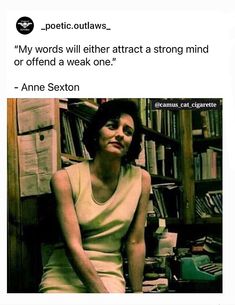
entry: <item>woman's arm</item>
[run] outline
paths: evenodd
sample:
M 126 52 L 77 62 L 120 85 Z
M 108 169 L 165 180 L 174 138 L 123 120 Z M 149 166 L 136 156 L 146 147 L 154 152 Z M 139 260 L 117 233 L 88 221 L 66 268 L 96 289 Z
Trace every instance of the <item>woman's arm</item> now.
M 53 175 L 51 182 L 53 192 L 54 192 L 57 205 L 57 214 L 61 229 L 68 252 L 68 257 L 75 271 L 81 279 L 86 287 L 87 287 L 89 292 L 98 292 L 103 293 L 108 292 L 100 278 L 97 273 L 94 267 L 83 249 L 82 245 L 82 241 L 80 228 L 77 217 L 72 197 L 72 193 L 70 181 L 67 172 L 64 170 L 60 170 Z
M 138 206 L 128 234 L 126 246 L 128 262 L 129 276 L 131 286 L 133 292 L 142 292 L 142 286 L 144 266 L 145 254 L 144 226 L 145 225 L 147 208 L 149 197 L 151 181 L 150 176 L 145 170 L 142 170 L 142 191 Z

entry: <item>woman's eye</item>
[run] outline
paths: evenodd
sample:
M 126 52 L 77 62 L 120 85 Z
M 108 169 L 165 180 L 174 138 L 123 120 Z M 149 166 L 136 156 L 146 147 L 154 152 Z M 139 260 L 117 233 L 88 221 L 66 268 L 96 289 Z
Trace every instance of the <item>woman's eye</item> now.
M 113 122 L 108 122 L 106 125 L 107 128 L 111 129 L 115 129 L 117 126 L 116 127 L 117 124 Z
M 133 131 L 129 129 L 127 129 L 126 131 L 125 129 L 125 134 L 128 136 L 132 136 L 133 135 Z

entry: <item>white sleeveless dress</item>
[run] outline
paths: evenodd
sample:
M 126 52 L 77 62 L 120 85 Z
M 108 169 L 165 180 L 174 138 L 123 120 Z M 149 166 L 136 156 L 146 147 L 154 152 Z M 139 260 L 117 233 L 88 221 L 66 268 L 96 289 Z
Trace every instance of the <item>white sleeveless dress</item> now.
M 103 282 L 109 292 L 125 292 L 125 281 L 123 276 L 122 257 L 120 252 L 123 238 L 125 237 L 137 207 L 141 192 L 141 169 L 131 165 L 123 167 L 122 166 L 116 190 L 106 202 L 102 203 L 97 202 L 93 196 L 90 176 L 89 161 L 85 161 L 66 168 L 71 183 L 76 212 L 81 230 L 83 247 Z M 73 270 L 67 258 L 63 245 L 57 245 L 44 269 L 42 280 L 39 289 L 40 292 L 62 292 L 77 293 L 88 292 L 76 273 Z

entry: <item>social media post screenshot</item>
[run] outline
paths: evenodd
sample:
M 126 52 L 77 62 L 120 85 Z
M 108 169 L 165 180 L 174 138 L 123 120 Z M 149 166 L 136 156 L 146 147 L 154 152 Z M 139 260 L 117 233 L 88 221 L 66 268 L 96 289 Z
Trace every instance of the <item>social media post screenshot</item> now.
M 53 18 L 50 13 L 34 17 L 33 12 L 29 17 L 25 16 L 19 17 L 17 13 L 13 23 L 13 17 L 9 18 L 7 41 L 7 90 L 13 96 L 25 97 L 34 95 L 39 96 L 45 95 L 51 97 L 60 96 L 64 97 L 71 96 L 100 96 L 127 96 L 130 91 L 137 97 L 142 96 L 148 91 L 149 96 L 158 92 L 159 96 L 165 96 L 166 87 L 171 85 L 171 91 L 168 96 L 176 97 L 187 96 L 203 96 L 204 92 L 213 92 L 213 96 L 217 96 L 218 91 L 221 86 L 217 73 L 211 73 L 215 68 L 224 74 L 226 67 L 221 60 L 216 60 L 227 53 L 226 45 L 227 39 L 223 26 L 218 21 L 222 16 L 215 12 L 208 21 L 208 13 L 197 13 L 168 12 L 162 13 L 133 11 L 130 15 L 130 12 L 105 12 L 101 13 L 93 12 L 84 12 L 64 14 L 55 11 Z M 202 91 L 195 90 L 195 81 Z
M 183 304 L 203 302 L 207 304 L 231 304 L 233 247 L 231 228 L 234 209 L 232 201 L 232 174 L 234 170 L 232 149 L 231 118 L 234 112 L 234 82 L 235 19 L 232 11 L 128 10 L 94 10 L 58 11 L 53 12 L 19 11 L 9 12 L 7 18 L 5 95 L 1 107 L 5 117 L 1 124 L 7 149 L 4 177 L 6 182 L 3 206 L 5 218 L 1 223 L 5 236 L 1 240 L 3 254 L 0 299 L 5 304 L 51 304 L 91 304 L 144 304 Z

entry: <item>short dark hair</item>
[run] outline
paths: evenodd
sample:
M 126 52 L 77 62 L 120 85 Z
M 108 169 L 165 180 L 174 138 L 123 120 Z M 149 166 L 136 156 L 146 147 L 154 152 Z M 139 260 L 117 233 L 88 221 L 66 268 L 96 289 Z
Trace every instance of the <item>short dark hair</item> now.
M 99 137 L 99 130 L 105 125 L 108 120 L 118 118 L 123 114 L 127 114 L 131 116 L 134 122 L 134 126 L 135 128 L 132 141 L 127 154 L 123 157 L 122 162 L 126 164 L 132 162 L 137 159 L 141 150 L 142 130 L 142 125 L 137 104 L 133 101 L 126 99 L 114 99 L 100 105 L 92 120 L 85 130 L 83 137 L 83 141 L 91 157 L 95 157 L 98 148 L 97 145 L 97 141 Z

